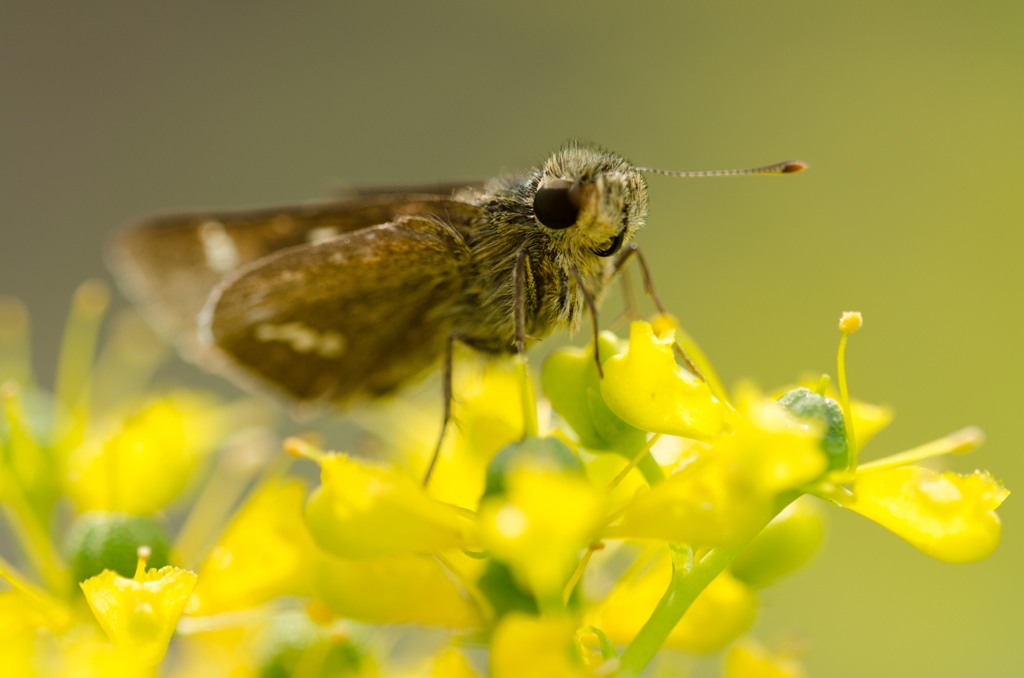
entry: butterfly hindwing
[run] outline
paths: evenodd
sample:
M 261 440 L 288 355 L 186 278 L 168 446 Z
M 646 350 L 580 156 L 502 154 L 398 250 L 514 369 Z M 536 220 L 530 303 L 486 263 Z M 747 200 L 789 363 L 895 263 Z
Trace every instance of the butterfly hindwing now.
M 145 220 L 123 229 L 112 238 L 108 250 L 108 259 L 126 293 L 161 333 L 181 347 L 185 356 L 195 360 L 202 350 L 196 339 L 196 317 L 213 288 L 229 273 L 275 252 L 295 246 L 321 241 L 391 221 L 402 216 L 458 218 L 472 208 L 449 195 L 392 191 L 386 195 L 382 189 L 379 194 L 363 195 L 344 201 L 251 210 L 195 212 L 166 215 Z
M 373 397 L 389 391 L 437 363 L 451 329 L 451 310 L 460 295 L 471 253 L 458 230 L 445 220 L 423 217 L 404 217 L 326 241 L 295 246 L 265 257 L 232 273 L 214 290 L 200 318 L 204 339 L 215 347 L 209 366 L 228 375 L 247 388 L 266 384 L 300 402 L 331 400 L 340 403 L 359 396 Z

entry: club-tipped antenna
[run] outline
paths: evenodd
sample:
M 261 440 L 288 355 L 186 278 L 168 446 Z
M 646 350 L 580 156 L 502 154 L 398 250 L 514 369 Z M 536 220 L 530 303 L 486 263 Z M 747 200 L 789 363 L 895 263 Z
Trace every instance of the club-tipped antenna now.
M 682 177 L 709 177 L 755 175 L 780 175 L 798 173 L 808 168 L 807 163 L 797 160 L 792 160 L 762 167 L 733 170 L 697 171 L 670 171 L 652 168 L 642 167 L 634 168 L 639 171 L 655 173 L 663 175 Z

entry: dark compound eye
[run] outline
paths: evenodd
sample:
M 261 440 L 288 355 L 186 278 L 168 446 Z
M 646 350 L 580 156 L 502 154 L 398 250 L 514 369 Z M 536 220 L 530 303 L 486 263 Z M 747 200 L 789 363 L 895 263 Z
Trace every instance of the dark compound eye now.
M 549 182 L 537 190 L 533 205 L 536 218 L 545 226 L 552 229 L 564 229 L 575 225 L 580 209 L 578 187 L 573 183 L 563 180 L 555 180 Z

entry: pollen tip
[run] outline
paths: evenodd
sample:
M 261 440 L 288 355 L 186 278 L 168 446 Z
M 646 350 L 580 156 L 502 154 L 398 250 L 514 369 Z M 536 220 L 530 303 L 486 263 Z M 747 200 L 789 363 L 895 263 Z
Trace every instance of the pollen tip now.
M 843 313 L 839 322 L 839 329 L 845 334 L 850 334 L 860 329 L 863 323 L 863 317 L 860 312 L 852 311 Z
M 984 443 L 985 437 L 984 431 L 980 427 L 974 426 L 969 426 L 954 434 L 955 438 L 955 446 L 950 452 L 954 454 L 963 454 L 972 451 Z
M 786 163 L 780 172 L 783 174 L 797 173 L 805 170 L 808 168 L 808 164 L 802 161 L 794 160 Z

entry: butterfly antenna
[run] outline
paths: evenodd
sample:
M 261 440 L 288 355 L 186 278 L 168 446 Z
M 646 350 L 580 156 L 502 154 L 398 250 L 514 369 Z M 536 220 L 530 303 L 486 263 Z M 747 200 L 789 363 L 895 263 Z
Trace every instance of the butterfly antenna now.
M 733 170 L 699 171 L 670 171 L 652 168 L 642 167 L 634 168 L 639 171 L 648 172 L 664 175 L 682 177 L 710 177 L 752 175 L 780 175 L 798 173 L 808 168 L 807 163 L 797 160 L 793 160 L 762 167 Z

